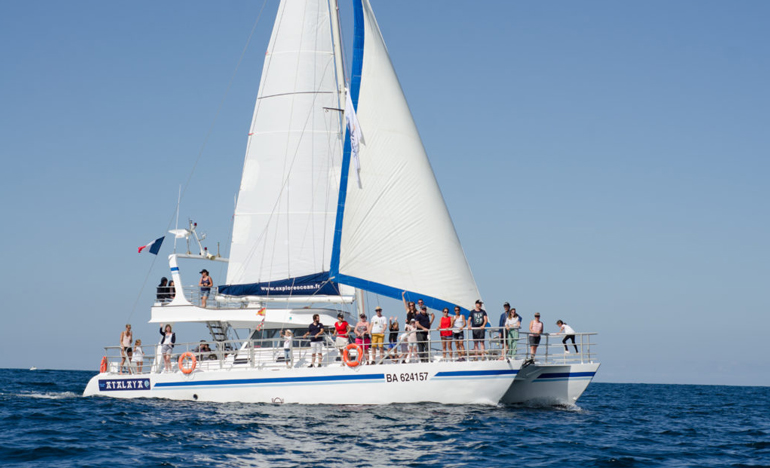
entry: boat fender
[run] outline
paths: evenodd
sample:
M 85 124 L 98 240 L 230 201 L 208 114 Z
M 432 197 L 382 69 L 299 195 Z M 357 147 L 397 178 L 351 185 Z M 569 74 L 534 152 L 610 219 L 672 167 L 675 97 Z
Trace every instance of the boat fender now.
M 100 366 L 100 373 L 105 373 L 107 370 L 108 364 L 108 360 L 106 356 L 103 356 Z
M 352 368 L 360 365 L 363 358 L 363 351 L 362 347 L 357 344 L 351 343 L 345 347 L 343 354 L 343 360 L 347 366 Z M 349 351 L 354 349 L 356 350 L 356 359 L 354 360 L 350 358 Z
M 185 352 L 179 357 L 178 364 L 180 370 L 185 374 L 189 374 L 193 372 L 197 364 L 197 360 L 195 356 L 190 352 Z M 187 360 L 191 361 L 189 367 L 185 364 Z

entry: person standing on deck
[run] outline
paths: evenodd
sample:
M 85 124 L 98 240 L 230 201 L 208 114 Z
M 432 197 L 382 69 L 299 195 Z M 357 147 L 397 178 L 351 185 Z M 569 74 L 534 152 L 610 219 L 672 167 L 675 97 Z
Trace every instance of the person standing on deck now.
M 470 312 L 468 321 L 468 329 L 472 331 L 473 352 L 477 357 L 477 359 L 484 359 L 485 351 L 485 346 L 484 342 L 485 338 L 485 328 L 488 322 L 488 317 L 486 311 L 482 309 L 483 303 L 480 299 L 475 302 L 475 306 L 474 310 Z
M 409 324 L 414 317 L 415 319 L 418 312 L 415 306 L 415 303 L 411 301 L 407 301 L 405 298 L 406 291 L 402 291 L 402 298 L 404 305 L 406 313 L 406 319 L 405 323 Z
M 428 343 L 431 321 L 427 313 L 427 306 L 423 306 L 415 319 L 416 323 L 418 346 L 418 353 L 421 362 L 429 362 L 429 343 Z
M 541 339 L 541 335 L 543 331 L 543 324 L 540 320 L 540 313 L 534 313 L 534 320 L 530 321 L 529 330 L 530 334 L 529 337 L 529 341 L 531 358 L 534 359 L 538 347 Z
M 388 351 L 390 352 L 396 346 L 400 329 L 398 321 L 395 317 L 391 317 L 389 321 L 389 338 Z M 395 355 L 396 359 L 398 357 L 398 353 L 396 351 Z M 391 354 L 391 360 L 395 357 Z
M 362 364 L 367 364 L 368 362 L 370 338 L 369 331 L 370 325 L 365 314 L 360 314 L 359 320 L 354 328 L 355 337 L 355 343 L 361 347 L 363 354 L 361 361 Z
M 207 305 L 207 300 L 210 294 L 211 288 L 213 285 L 213 281 L 209 275 L 209 273 L 205 268 L 200 272 L 202 276 L 199 283 L 201 294 L 201 307 L 206 309 Z
M 559 320 L 555 323 L 561 328 L 557 334 L 563 334 L 565 335 L 562 341 L 565 350 L 565 354 L 570 354 L 567 344 L 567 340 L 571 340 L 576 353 L 579 353 L 578 349 L 575 343 L 575 333 L 574 329 L 561 320 Z
M 449 309 L 445 307 L 442 311 L 442 316 L 440 319 L 439 325 L 440 337 L 442 345 L 442 354 L 443 360 L 451 359 L 452 355 L 452 328 L 453 318 L 449 316 Z
M 340 313 L 337 316 L 337 321 L 334 326 L 335 326 L 335 345 L 341 357 L 346 346 L 350 343 L 349 338 L 349 333 L 352 328 L 348 322 L 344 318 L 344 314 Z M 342 365 L 344 366 L 344 362 Z
M 465 350 L 464 345 L 464 334 L 463 330 L 465 329 L 465 316 L 463 315 L 459 306 L 455 306 L 454 309 L 455 315 L 454 315 L 452 324 L 453 330 L 453 339 L 455 343 L 455 348 L 457 355 L 457 361 L 465 361 L 464 354 Z
M 380 357 L 384 358 L 384 340 L 385 332 L 388 326 L 388 318 L 382 315 L 382 308 L 378 306 L 375 309 L 375 314 L 370 323 L 370 331 L 372 343 L 372 353 L 371 357 L 373 362 L 376 361 L 378 348 L 379 350 Z
M 419 298 L 417 302 L 417 306 L 416 307 L 418 311 L 423 310 L 421 309 L 425 308 L 427 312 L 427 308 L 424 304 L 423 298 Z M 433 324 L 435 319 L 435 315 L 432 312 L 428 314 L 430 318 L 430 326 L 432 327 Z
M 507 333 L 504 331 L 505 323 L 509 315 L 510 309 L 510 305 L 507 301 L 503 304 L 504 312 L 500 316 L 498 326 L 499 327 L 498 331 L 499 335 L 498 334 L 499 344 L 501 349 L 505 350 Z M 506 351 L 501 352 L 501 358 L 502 358 Z
M 516 353 L 519 336 L 519 330 L 521 326 L 521 316 L 518 315 L 515 308 L 514 308 L 509 311 L 509 315 L 505 323 L 505 329 L 507 337 L 507 356 L 510 358 L 514 358 Z
M 284 335 L 284 342 L 283 346 L 284 352 L 284 358 L 287 368 L 291 368 L 293 365 L 293 357 L 292 353 L 293 343 L 293 335 L 291 330 L 285 330 Z
M 133 341 L 133 337 L 130 324 L 126 324 L 125 330 L 121 332 L 119 341 L 120 345 L 120 350 L 122 359 L 119 368 L 119 373 L 122 374 L 124 364 L 128 361 L 127 371 L 130 375 L 131 371 L 132 345 Z
M 322 349 L 324 327 L 322 323 L 320 323 L 320 318 L 319 314 L 313 314 L 313 322 L 308 327 L 308 332 L 302 337 L 305 338 L 310 334 L 311 354 L 311 362 L 308 367 L 312 367 L 317 358 L 317 363 L 316 367 L 321 367 Z
M 160 343 L 162 346 L 161 351 L 164 361 L 164 372 L 172 372 L 171 359 L 170 361 L 176 339 L 175 333 L 172 332 L 172 326 L 168 323 L 164 328 L 161 322 L 159 331 L 162 337 Z

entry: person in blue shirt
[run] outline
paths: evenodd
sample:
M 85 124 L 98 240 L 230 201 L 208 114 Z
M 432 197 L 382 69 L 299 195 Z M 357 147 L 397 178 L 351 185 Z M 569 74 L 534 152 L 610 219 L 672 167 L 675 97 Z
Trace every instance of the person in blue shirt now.
M 505 334 L 504 329 L 506 321 L 510 312 L 510 304 L 506 301 L 503 306 L 504 312 L 500 315 L 498 327 L 499 327 L 497 337 L 498 335 L 498 344 L 501 349 L 505 348 Z

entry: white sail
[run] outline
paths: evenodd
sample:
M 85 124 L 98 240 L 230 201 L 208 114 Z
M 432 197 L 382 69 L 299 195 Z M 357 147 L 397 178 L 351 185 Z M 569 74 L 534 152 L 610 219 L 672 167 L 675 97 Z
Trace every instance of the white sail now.
M 229 285 L 265 282 L 329 271 L 342 153 L 341 123 L 343 118 L 333 44 L 328 0 L 282 0 L 280 6 L 266 55 L 251 127 L 235 215 L 227 281 Z
M 363 0 L 365 30 L 362 72 L 357 114 L 363 136 L 359 154 L 361 188 L 355 183 L 354 164 L 350 165 L 341 236 L 339 268 L 340 274 L 368 281 L 399 290 L 411 291 L 470 309 L 479 297 L 478 290 L 445 204 L 368 0 Z

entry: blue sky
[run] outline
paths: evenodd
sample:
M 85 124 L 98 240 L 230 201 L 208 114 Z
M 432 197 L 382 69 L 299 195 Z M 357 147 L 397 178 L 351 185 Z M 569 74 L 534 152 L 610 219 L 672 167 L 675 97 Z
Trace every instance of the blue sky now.
M 599 331 L 600 381 L 770 385 L 770 358 L 765 346 L 770 276 L 769 156 L 770 4 L 760 1 L 542 2 L 372 1 L 394 63 L 488 311 L 497 316 L 508 300 L 528 319 L 539 310 L 550 332 L 559 318 L 580 331 Z M 127 320 L 147 342 L 154 342 L 157 331 L 146 323 L 157 278 L 166 275 L 170 238 L 157 259 L 136 253 L 136 248 L 161 235 L 172 221 L 178 192 L 201 154 L 182 202 L 181 218 L 199 221 L 213 250 L 218 239 L 225 250 L 261 66 L 277 3 L 269 0 L 229 90 L 228 86 L 263 2 L 0 2 L 0 154 L 3 170 L 0 198 L 5 209 L 2 234 L 4 255 L 0 367 L 97 369 L 104 345 L 114 345 Z M 182 266 L 186 283 L 196 282 L 198 265 Z M 347 44 L 351 47 L 349 5 L 342 1 Z M 204 337 L 200 328 L 179 328 L 191 342 Z M 216 282 L 224 279 L 225 269 L 209 267 Z M 383 301 L 387 312 L 401 312 L 399 303 Z

